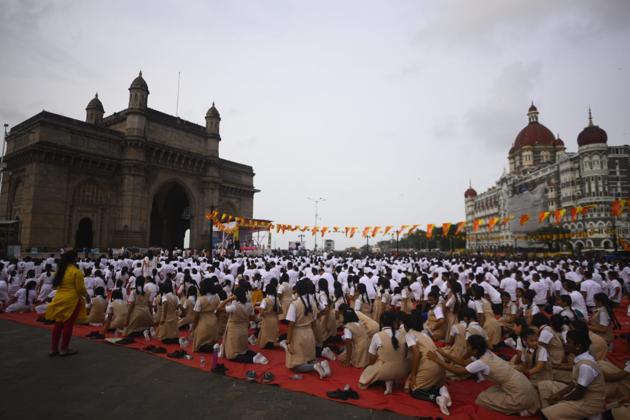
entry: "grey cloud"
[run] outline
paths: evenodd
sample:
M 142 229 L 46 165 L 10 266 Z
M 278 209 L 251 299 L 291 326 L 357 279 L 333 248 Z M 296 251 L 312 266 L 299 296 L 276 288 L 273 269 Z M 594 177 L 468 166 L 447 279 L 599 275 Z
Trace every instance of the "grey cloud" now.
M 507 66 L 494 82 L 487 102 L 468 111 L 465 118 L 467 125 L 475 137 L 482 140 L 488 148 L 500 148 L 507 153 L 517 133 L 526 123 L 525 115 L 531 101 L 537 101 L 533 96 L 535 87 L 541 76 L 542 66 L 540 62 L 528 63 L 517 62 Z M 542 104 L 538 100 L 538 105 Z

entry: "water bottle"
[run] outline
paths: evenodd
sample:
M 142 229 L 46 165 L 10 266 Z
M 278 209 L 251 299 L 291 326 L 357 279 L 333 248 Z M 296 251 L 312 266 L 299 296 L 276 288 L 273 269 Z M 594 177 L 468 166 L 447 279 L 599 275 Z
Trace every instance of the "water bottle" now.
M 215 344 L 213 348 L 213 351 L 211 355 L 211 368 L 214 369 L 216 368 L 218 361 L 218 354 L 220 346 L 217 344 Z
M 206 358 L 203 356 L 201 356 L 200 359 L 200 367 L 203 369 L 207 368 L 206 367 Z

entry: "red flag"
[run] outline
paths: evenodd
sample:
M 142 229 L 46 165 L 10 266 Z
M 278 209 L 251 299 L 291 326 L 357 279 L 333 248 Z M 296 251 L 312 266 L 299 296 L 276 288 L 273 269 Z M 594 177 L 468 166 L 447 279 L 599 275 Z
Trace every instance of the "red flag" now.
M 456 228 L 455 235 L 459 235 L 465 226 L 466 222 L 464 221 L 458 223 Z
M 452 225 L 451 223 L 443 223 L 442 226 L 442 234 L 443 236 L 447 236 L 449 233 L 450 229 Z
M 426 235 L 427 239 L 431 239 L 433 235 L 434 224 L 428 224 L 427 226 L 427 230 Z

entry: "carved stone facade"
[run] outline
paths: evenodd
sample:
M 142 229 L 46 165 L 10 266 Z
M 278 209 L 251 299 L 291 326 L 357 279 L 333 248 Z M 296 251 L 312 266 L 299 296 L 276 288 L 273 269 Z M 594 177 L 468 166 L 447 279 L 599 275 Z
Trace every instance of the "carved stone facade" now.
M 219 132 L 220 116 L 213 103 L 206 115 L 206 126 L 201 126 L 147 107 L 149 89 L 141 74 L 131 83 L 128 108 L 105 117 L 103 107 L 97 95 L 86 107 L 86 122 L 44 111 L 13 127 L 7 139 L 6 166 L 0 200 L 0 219 L 20 219 L 20 241 L 23 248 L 35 247 L 56 249 L 65 244 L 81 247 L 100 248 L 127 246 L 158 246 L 165 247 L 182 246 L 185 232 L 190 228 L 190 246 L 194 248 L 209 247 L 209 226 L 203 215 L 212 208 L 245 217 L 253 217 L 254 177 L 253 167 L 221 159 L 219 155 Z

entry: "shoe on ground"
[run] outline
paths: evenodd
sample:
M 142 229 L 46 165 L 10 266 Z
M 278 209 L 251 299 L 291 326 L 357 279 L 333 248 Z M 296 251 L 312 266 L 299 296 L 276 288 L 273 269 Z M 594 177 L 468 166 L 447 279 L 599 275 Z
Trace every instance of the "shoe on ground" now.
M 256 372 L 252 370 L 246 372 L 246 379 L 249 381 L 255 381 L 256 379 Z
M 265 372 L 262 379 L 263 383 L 272 383 L 275 378 L 275 377 L 272 372 Z
M 330 398 L 344 400 L 344 401 L 348 399 L 348 397 L 346 391 L 343 391 L 339 389 L 336 390 L 327 392 L 326 395 Z

